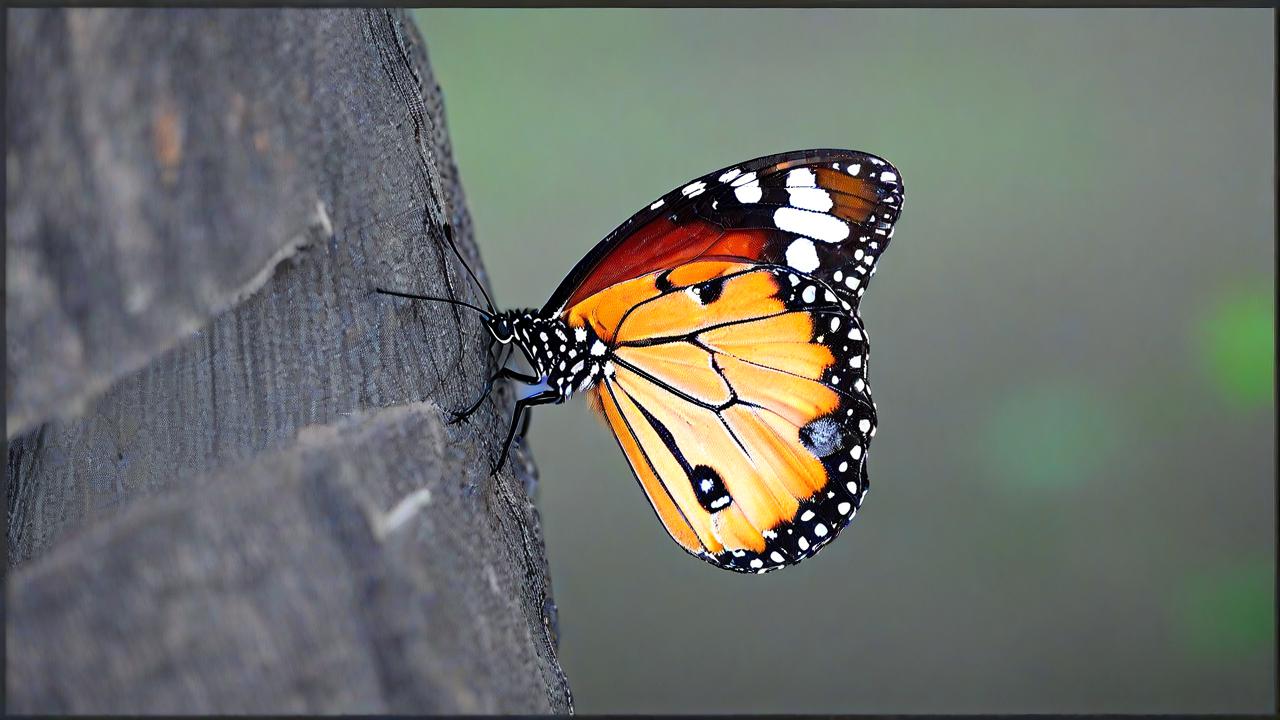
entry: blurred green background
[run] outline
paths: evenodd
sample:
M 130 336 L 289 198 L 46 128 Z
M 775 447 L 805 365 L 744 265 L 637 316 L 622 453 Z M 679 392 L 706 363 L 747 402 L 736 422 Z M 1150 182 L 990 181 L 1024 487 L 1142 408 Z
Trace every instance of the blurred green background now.
M 1270 10 L 448 10 L 415 12 L 447 101 L 448 123 L 483 255 L 500 305 L 539 307 L 576 260 L 628 215 L 695 175 L 763 154 L 822 145 L 880 153 L 900 168 L 908 191 L 903 219 L 861 309 L 872 345 L 870 377 L 881 423 L 868 463 L 873 489 L 853 526 L 813 561 L 760 578 L 726 573 L 685 555 L 663 532 L 611 438 L 581 403 L 537 411 L 530 438 L 543 477 L 539 493 L 559 608 L 562 658 L 581 712 L 1268 712 L 1274 707 L 1275 643 L 1273 20 Z

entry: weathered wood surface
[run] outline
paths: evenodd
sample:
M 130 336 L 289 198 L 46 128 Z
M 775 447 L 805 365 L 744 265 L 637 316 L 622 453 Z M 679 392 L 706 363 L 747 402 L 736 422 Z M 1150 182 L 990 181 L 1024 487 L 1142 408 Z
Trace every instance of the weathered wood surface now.
M 500 392 L 466 424 L 445 427 L 442 412 L 472 400 L 492 366 L 477 319 L 444 306 L 388 299 L 370 292 L 378 284 L 477 301 L 479 295 L 443 242 L 446 219 L 470 265 L 481 272 L 422 40 L 403 11 L 64 10 L 12 12 L 9 21 L 6 321 L 8 452 L 8 706 L 23 712 L 563 712 L 571 705 L 554 652 L 554 611 L 537 514 L 511 464 L 493 480 L 485 477 L 504 433 L 512 399 Z M 388 532 L 386 514 L 404 523 Z

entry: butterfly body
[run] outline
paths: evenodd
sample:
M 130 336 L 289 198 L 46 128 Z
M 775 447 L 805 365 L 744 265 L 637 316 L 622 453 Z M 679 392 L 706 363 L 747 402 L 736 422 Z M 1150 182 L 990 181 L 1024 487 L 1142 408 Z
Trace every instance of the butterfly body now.
M 541 310 L 520 310 L 486 316 L 495 341 L 516 346 L 528 360 L 532 376 L 503 367 L 494 378 L 519 382 L 516 413 L 506 440 L 508 447 L 524 412 L 534 405 L 561 402 L 581 391 L 607 423 L 666 531 L 688 552 L 724 569 L 759 574 L 800 562 L 827 545 L 855 515 L 867 491 L 866 450 L 876 430 L 876 410 L 867 381 L 868 344 L 858 305 L 877 261 L 892 236 L 904 195 L 897 169 L 876 156 L 849 150 L 809 150 L 759 158 L 711 173 L 671 191 L 622 224 L 580 261 Z
M 546 315 L 536 309 L 522 309 L 501 313 L 492 317 L 487 324 L 496 341 L 504 344 L 511 343 L 521 350 L 533 371 L 534 384 L 554 393 L 557 402 L 562 402 L 575 392 L 580 391 L 597 381 L 606 368 L 606 346 L 589 326 L 572 327 L 562 316 Z

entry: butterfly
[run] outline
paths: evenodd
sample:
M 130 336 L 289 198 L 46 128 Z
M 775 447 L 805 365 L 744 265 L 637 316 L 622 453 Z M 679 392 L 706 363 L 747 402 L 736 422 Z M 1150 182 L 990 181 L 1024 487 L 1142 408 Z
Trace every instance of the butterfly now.
M 900 215 L 905 192 L 897 168 L 877 156 L 850 150 L 814 149 L 766 156 L 718 170 L 681 185 L 639 211 L 599 242 L 568 274 L 541 310 L 480 311 L 494 343 L 521 351 L 533 372 L 523 373 L 501 362 L 478 400 L 453 418 L 460 421 L 475 411 L 499 379 L 514 382 L 518 397 L 499 466 L 529 409 L 583 393 L 611 431 L 665 530 L 685 551 L 716 566 L 745 573 L 763 573 L 800 562 L 826 546 L 853 519 L 868 489 L 867 449 L 876 431 L 876 410 L 867 381 L 868 340 L 857 308 Z M 388 295 L 466 303 L 379 289 Z

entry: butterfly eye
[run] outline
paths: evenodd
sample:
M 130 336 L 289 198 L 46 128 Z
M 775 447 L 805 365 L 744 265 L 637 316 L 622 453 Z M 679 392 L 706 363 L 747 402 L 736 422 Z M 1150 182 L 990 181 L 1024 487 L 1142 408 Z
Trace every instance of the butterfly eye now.
M 499 318 L 490 322 L 488 326 L 491 333 L 497 341 L 504 344 L 511 341 L 513 334 L 513 330 L 509 321 L 505 318 Z

